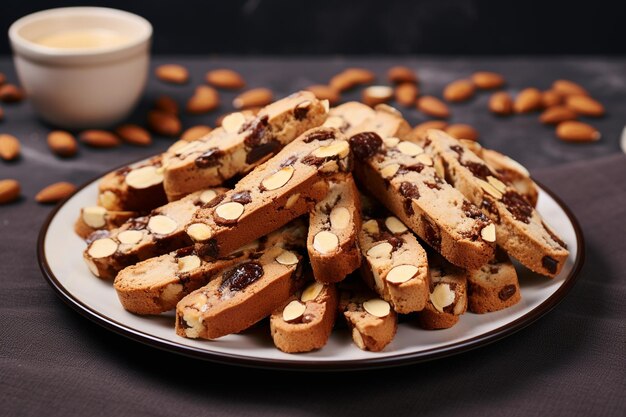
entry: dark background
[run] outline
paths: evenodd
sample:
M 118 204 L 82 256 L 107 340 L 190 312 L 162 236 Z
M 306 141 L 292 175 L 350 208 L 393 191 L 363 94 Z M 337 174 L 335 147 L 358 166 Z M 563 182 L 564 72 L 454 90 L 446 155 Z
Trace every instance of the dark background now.
M 387 0 L 281 0 L 196 0 L 134 1 L 122 0 L 96 1 L 2 0 L 0 7 L 0 29 L 5 33 L 11 23 L 22 16 L 38 10 L 56 7 L 84 5 L 103 6 L 123 9 L 142 15 L 152 23 L 155 29 L 153 52 L 159 54 L 299 54 L 465 54 L 589 54 L 618 55 L 626 53 L 626 3 L 620 0 L 579 2 L 455 0 L 417 0 L 413 1 Z M 0 54 L 10 53 L 7 40 L 0 42 Z

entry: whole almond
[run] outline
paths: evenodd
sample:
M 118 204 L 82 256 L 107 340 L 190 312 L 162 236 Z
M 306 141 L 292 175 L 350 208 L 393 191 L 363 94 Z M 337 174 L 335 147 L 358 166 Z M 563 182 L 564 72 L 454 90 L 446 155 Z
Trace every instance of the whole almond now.
M 563 97 L 562 94 L 555 90 L 547 90 L 542 93 L 542 107 L 547 108 L 560 105 L 563 101 Z
M 552 89 L 561 94 L 565 96 L 570 95 L 587 95 L 587 92 L 582 86 L 572 81 L 560 79 L 562 80 L 555 80 L 552 86 Z
M 154 108 L 174 115 L 179 115 L 179 108 L 178 104 L 174 99 L 169 96 L 165 95 L 161 96 L 155 101 Z
M 579 121 L 566 121 L 559 124 L 556 129 L 556 136 L 562 140 L 572 142 L 590 142 L 599 140 L 601 136 L 600 132 L 590 125 Z
M 577 119 L 577 113 L 567 107 L 563 106 L 552 106 L 543 111 L 539 118 L 542 123 L 547 124 L 558 124 L 565 121 L 573 120 Z
M 437 120 L 427 121 L 422 123 L 415 126 L 412 131 L 410 136 L 414 136 L 418 139 L 424 139 L 425 132 L 429 129 L 433 129 L 444 130 L 448 125 L 447 121 Z
M 416 84 L 406 82 L 396 86 L 395 93 L 395 100 L 400 104 L 406 107 L 411 107 L 415 105 L 417 98 L 419 94 L 419 90 Z
M 272 91 L 266 88 L 255 88 L 242 93 L 236 97 L 233 101 L 233 106 L 237 109 L 246 109 L 252 107 L 260 107 L 265 106 L 269 104 L 273 101 L 273 95 Z
M 599 117 L 604 116 L 605 112 L 604 106 L 596 100 L 588 96 L 582 95 L 571 95 L 566 97 L 565 102 L 566 107 L 581 115 L 593 117 Z
M 22 90 L 18 87 L 12 84 L 4 84 L 0 86 L 0 100 L 6 103 L 20 102 L 24 98 L 24 94 Z
M 47 204 L 50 203 L 55 203 L 59 201 L 64 199 L 72 194 L 76 191 L 76 187 L 72 184 L 67 182 L 57 182 L 46 187 L 39 191 L 35 197 L 36 202 Z
M 165 136 L 176 136 L 180 133 L 182 128 L 180 120 L 173 114 L 158 110 L 153 110 L 148 113 L 148 126 L 154 133 Z
M 392 88 L 388 86 L 369 86 L 363 90 L 362 95 L 362 102 L 367 105 L 373 107 L 379 104 L 386 103 L 392 99 L 394 92 Z
M 6 83 L 6 77 L 4 73 L 0 73 L 0 86 Z
M 4 110 L 1 106 L 0 109 L 0 121 L 4 120 Z
M 504 116 L 505 115 L 509 115 L 513 113 L 513 100 L 509 93 L 503 91 L 492 94 L 489 100 L 489 107 L 490 111 L 498 115 Z
M 84 143 L 89 146 L 97 148 L 110 148 L 119 146 L 121 142 L 117 135 L 109 131 L 92 129 L 93 130 L 86 130 L 80 133 L 79 136 L 80 141 Z
M 9 203 L 16 200 L 20 196 L 21 189 L 20 185 L 18 181 L 13 179 L 4 179 L 0 181 L 0 204 L 4 204 Z
M 330 105 L 333 106 L 339 102 L 340 98 L 340 94 L 334 89 L 327 85 L 317 84 L 319 85 L 312 85 L 304 89 L 311 92 L 320 100 L 328 100 Z
M 443 93 L 443 97 L 448 101 L 454 102 L 458 102 L 465 101 L 469 99 L 474 95 L 475 91 L 475 85 L 469 80 L 462 80 L 457 80 L 451 83 L 446 86 Z
M 473 127 L 467 124 L 462 124 L 452 124 L 446 127 L 445 130 L 448 134 L 457 139 L 465 139 L 475 141 L 477 141 L 479 137 L 478 131 Z
M 78 145 L 76 140 L 72 134 L 66 131 L 56 130 L 58 131 L 52 131 L 48 134 L 47 139 L 47 143 L 50 149 L 57 155 L 63 157 L 69 157 L 73 156 L 77 153 L 78 149 Z
M 503 76 L 499 74 L 494 72 L 480 71 L 481 72 L 476 72 L 472 75 L 471 80 L 476 87 L 476 88 L 481 89 L 488 90 L 500 88 L 506 83 Z
M 215 69 L 217 70 L 212 70 L 206 73 L 206 81 L 210 84 L 217 88 L 230 89 L 238 89 L 242 88 L 246 85 L 245 81 L 241 75 L 237 72 L 233 70 L 229 69 Z
M 388 78 L 391 83 L 395 83 L 399 84 L 406 83 L 410 83 L 414 84 L 418 83 L 418 79 L 416 74 L 411 68 L 404 66 L 394 66 L 387 71 Z
M 375 74 L 367 69 L 359 68 L 348 68 L 331 78 L 329 83 L 330 87 L 340 92 L 353 88 L 358 85 L 367 84 L 372 83 L 375 79 Z
M 211 132 L 211 127 L 204 125 L 196 125 L 185 130 L 182 134 L 180 139 L 187 141 L 193 141 L 198 139 L 202 137 Z
M 183 84 L 188 82 L 189 78 L 189 74 L 188 70 L 184 67 L 180 65 L 174 64 L 165 64 L 167 65 L 162 65 L 156 68 L 155 72 L 157 77 L 162 81 L 170 83 L 179 84 Z
M 18 158 L 20 154 L 20 150 L 21 148 L 19 140 L 15 136 L 8 134 L 0 134 L 0 156 L 3 160 L 10 161 Z
M 527 88 L 520 91 L 516 98 L 514 102 L 513 107 L 516 113 L 526 113 L 539 110 L 542 106 L 542 95 L 541 91 L 536 88 Z
M 209 112 L 217 108 L 220 103 L 219 93 L 213 87 L 202 85 L 197 87 L 193 96 L 187 101 L 186 109 L 189 113 L 196 114 L 200 114 Z
M 116 128 L 116 132 L 119 137 L 124 141 L 130 144 L 138 146 L 148 146 L 152 143 L 152 139 L 151 135 L 147 130 L 140 126 L 135 124 L 125 124 Z
M 433 96 L 423 96 L 418 99 L 417 104 L 417 108 L 424 113 L 432 117 L 441 118 L 448 118 L 450 115 L 449 109 L 445 103 L 439 99 Z

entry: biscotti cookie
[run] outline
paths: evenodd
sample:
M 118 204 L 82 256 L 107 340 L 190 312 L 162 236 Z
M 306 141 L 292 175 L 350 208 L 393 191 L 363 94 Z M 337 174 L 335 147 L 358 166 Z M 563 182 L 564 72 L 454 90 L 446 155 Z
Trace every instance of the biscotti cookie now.
M 265 250 L 258 259 L 245 261 L 222 272 L 208 284 L 183 298 L 176 307 L 176 331 L 178 335 L 190 338 L 214 339 L 233 333 L 241 332 L 269 315 L 282 304 L 303 285 L 302 274 L 302 263 L 306 237 L 306 229 L 302 223 L 282 232 L 283 239 Z
M 467 272 L 456 267 L 448 263 L 435 254 L 429 254 L 430 290 L 429 299 L 424 309 L 418 313 L 418 321 L 421 327 L 430 330 L 450 328 L 458 322 L 459 316 L 465 313 L 467 309 Z
M 521 298 L 521 294 L 516 270 L 507 255 L 499 253 L 496 258 L 479 269 L 472 271 L 468 271 L 468 306 L 470 311 L 479 314 L 501 310 L 509 307 L 519 302 Z
M 387 216 L 386 218 L 365 220 L 359 234 L 360 245 L 365 261 L 361 266 L 360 271 L 364 281 L 384 299 L 390 303 L 395 311 L 403 314 L 422 310 L 427 302 L 429 293 L 428 272 L 428 263 L 426 253 L 413 234 L 397 217 Z
M 361 255 L 358 245 L 358 231 L 361 225 L 361 211 L 358 191 L 351 174 L 341 174 L 329 180 L 329 191 L 325 198 L 316 204 L 310 215 L 307 245 L 308 252 L 315 279 L 320 282 L 327 283 L 341 281 L 350 273 L 357 269 L 361 263 Z
M 361 132 L 375 132 L 380 136 L 384 138 L 392 137 L 395 138 L 403 138 L 411 133 L 411 127 L 398 110 L 386 104 L 380 104 L 375 107 L 374 114 L 364 119 L 362 123 L 353 126 L 346 130 L 346 135 L 349 137 Z
M 100 230 L 111 230 L 120 226 L 131 218 L 139 216 L 137 212 L 129 211 L 110 211 L 100 206 L 91 206 L 82 208 L 79 216 L 75 222 L 74 226 L 74 230 L 77 235 L 86 240 L 93 232 Z
M 489 239 L 495 238 L 498 244 L 521 263 L 533 271 L 546 276 L 553 277 L 559 273 L 569 254 L 560 238 L 548 228 L 539 214 L 512 186 L 505 184 L 499 174 L 490 168 L 464 144 L 440 130 L 427 130 L 424 149 L 443 167 L 446 179 L 458 189 L 467 199 L 480 208 L 495 223 L 495 228 L 487 233 Z
M 284 239 L 283 232 L 291 233 L 294 226 L 286 226 L 266 236 L 252 242 L 225 257 L 215 260 L 199 256 L 194 251 L 192 246 L 181 249 L 165 255 L 148 259 L 123 269 L 117 275 L 114 282 L 114 288 L 123 307 L 127 310 L 137 314 L 156 314 L 173 309 L 184 296 L 205 285 L 220 272 L 233 265 L 258 258 L 266 247 L 271 247 Z
M 292 353 L 306 352 L 322 348 L 327 342 L 334 325 L 338 303 L 337 290 L 333 284 L 324 284 L 317 282 L 311 282 L 303 291 L 299 291 L 280 307 L 273 312 L 270 318 L 270 330 L 275 346 L 283 352 Z
M 275 154 L 284 146 L 309 129 L 319 126 L 325 121 L 328 110 L 328 102 L 318 100 L 311 92 L 301 91 L 264 107 L 255 117 L 247 116 L 241 113 L 233 113 L 224 118 L 221 127 L 216 128 L 203 138 L 186 144 L 173 146 L 163 155 L 164 169 L 164 186 L 169 200 L 175 200 L 189 193 L 203 188 L 215 186 L 238 174 L 246 173 Z
M 339 310 L 343 315 L 350 329 L 354 343 L 362 350 L 378 352 L 383 350 L 393 339 L 397 330 L 397 315 L 388 302 L 381 299 L 361 282 L 353 281 L 348 284 L 342 283 L 339 288 L 340 292 Z
M 206 205 L 196 213 L 194 219 L 186 229 L 190 237 L 195 241 L 198 253 L 214 257 L 220 257 L 251 241 L 272 231 L 307 212 L 319 201 L 327 195 L 329 185 L 327 179 L 331 175 L 350 171 L 352 159 L 348 143 L 344 135 L 335 129 L 325 128 L 316 128 L 305 133 L 297 140 L 288 145 L 270 160 L 258 167 L 238 182 L 234 190 Z
M 374 110 L 370 107 L 360 102 L 348 102 L 329 109 L 328 117 L 322 126 L 327 127 L 338 128 L 341 132 L 346 133 L 352 128 L 361 124 L 366 119 L 374 116 L 375 114 Z
M 499 174 L 502 181 L 513 186 L 533 207 L 536 207 L 538 198 L 538 188 L 534 181 L 531 179 L 530 174 L 526 168 L 518 162 L 509 157 L 494 150 L 485 148 L 476 142 L 462 139 L 459 141 L 464 144 L 478 156 L 493 170 Z
M 84 259 L 92 273 L 101 279 L 112 279 L 121 270 L 140 261 L 172 251 L 193 244 L 183 229 L 203 204 L 221 196 L 226 190 L 222 188 L 218 188 L 195 192 L 181 200 L 169 203 L 152 211 L 149 215 L 130 219 L 117 229 L 97 231 L 88 238 L 89 243 L 83 254 Z
M 148 161 L 128 166 L 108 174 L 99 183 L 98 205 L 110 211 L 134 211 L 146 213 L 155 208 L 166 204 L 167 200 L 163 187 L 163 169 L 161 156 L 157 156 Z
M 365 131 L 350 137 L 351 147 L 356 159 L 354 172 L 361 183 L 393 213 L 422 239 L 454 264 L 464 268 L 473 269 L 478 268 L 493 257 L 495 246 L 495 237 L 484 233 L 484 229 L 488 230 L 494 227 L 491 221 L 471 203 L 457 190 L 443 180 L 433 167 L 433 160 L 416 144 L 393 137 L 382 138 L 375 132 Z

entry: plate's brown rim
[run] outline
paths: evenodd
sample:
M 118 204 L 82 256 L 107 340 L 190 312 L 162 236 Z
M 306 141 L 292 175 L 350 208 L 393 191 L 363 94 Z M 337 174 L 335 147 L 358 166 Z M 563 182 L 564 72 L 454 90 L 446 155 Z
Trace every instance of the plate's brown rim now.
M 94 322 L 114 332 L 144 344 L 167 351 L 212 362 L 267 369 L 323 371 L 348 370 L 367 370 L 377 368 L 386 368 L 418 363 L 437 359 L 465 352 L 500 340 L 528 326 L 550 311 L 564 298 L 574 285 L 584 263 L 585 253 L 585 245 L 582 230 L 575 216 L 566 204 L 552 191 L 539 182 L 535 181 L 541 189 L 551 196 L 566 214 L 575 231 L 578 252 L 572 270 L 558 289 L 540 305 L 516 320 L 498 328 L 470 339 L 444 346 L 416 352 L 384 357 L 326 362 L 274 359 L 257 359 L 246 356 L 219 352 L 212 352 L 162 339 L 146 333 L 133 329 L 94 310 L 68 292 L 52 272 L 45 256 L 44 243 L 50 224 L 60 209 L 76 194 L 102 177 L 100 175 L 77 188 L 75 193 L 58 204 L 47 217 L 39 233 L 37 245 L 37 257 L 39 266 L 47 282 L 64 302 L 79 313 Z

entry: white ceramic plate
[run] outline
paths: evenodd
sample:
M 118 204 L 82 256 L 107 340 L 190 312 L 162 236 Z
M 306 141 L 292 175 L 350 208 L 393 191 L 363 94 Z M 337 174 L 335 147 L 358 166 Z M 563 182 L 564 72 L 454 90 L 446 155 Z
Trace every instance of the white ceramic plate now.
M 411 317 L 401 322 L 395 339 L 383 352 L 373 353 L 360 350 L 352 343 L 348 330 L 335 329 L 327 345 L 321 350 L 303 354 L 285 354 L 274 347 L 266 324 L 256 326 L 242 334 L 228 336 L 212 341 L 185 339 L 175 334 L 173 312 L 157 316 L 148 317 L 131 314 L 123 309 L 110 282 L 98 279 L 90 273 L 82 258 L 82 253 L 86 245 L 73 231 L 73 224 L 79 213 L 81 207 L 93 205 L 97 194 L 97 180 L 86 185 L 52 212 L 41 231 L 38 244 L 38 259 L 45 277 L 63 300 L 82 314 L 107 328 L 136 340 L 167 350 L 209 360 L 253 366 L 296 369 L 358 369 L 397 365 L 428 360 L 468 350 L 495 341 L 520 329 L 533 322 L 552 308 L 563 298 L 571 287 L 582 264 L 584 247 L 582 233 L 575 219 L 566 206 L 544 187 L 540 191 L 538 210 L 568 245 L 570 256 L 558 277 L 551 279 L 539 276 L 517 265 L 523 299 L 516 305 L 505 310 L 481 315 L 468 313 L 462 316 L 458 324 L 451 329 L 435 331 L 420 330 Z

